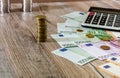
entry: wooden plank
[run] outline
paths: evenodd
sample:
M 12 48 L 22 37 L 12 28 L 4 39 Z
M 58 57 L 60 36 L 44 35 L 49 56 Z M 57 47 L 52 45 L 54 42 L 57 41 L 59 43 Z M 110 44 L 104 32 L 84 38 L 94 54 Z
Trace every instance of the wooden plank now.
M 72 0 L 34 0 L 32 1 L 36 3 L 43 2 L 67 2 L 74 1 Z M 11 0 L 12 3 L 22 3 L 23 0 Z M 88 1 L 90 0 L 73 0 L 75 1 Z

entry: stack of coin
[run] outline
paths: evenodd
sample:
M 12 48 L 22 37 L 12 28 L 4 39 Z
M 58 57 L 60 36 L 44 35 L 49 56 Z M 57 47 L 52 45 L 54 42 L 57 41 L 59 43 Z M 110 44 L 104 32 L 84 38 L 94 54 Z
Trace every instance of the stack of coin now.
M 38 15 L 37 17 L 36 15 L 37 25 L 37 43 L 44 42 L 47 40 L 47 27 L 46 20 L 46 16 L 42 15 Z

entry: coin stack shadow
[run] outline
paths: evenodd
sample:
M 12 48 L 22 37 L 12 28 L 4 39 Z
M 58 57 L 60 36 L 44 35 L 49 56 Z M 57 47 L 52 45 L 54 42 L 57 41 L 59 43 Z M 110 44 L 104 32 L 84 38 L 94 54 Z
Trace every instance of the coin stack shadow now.
M 38 45 L 40 42 L 46 42 L 47 40 L 47 29 L 46 16 L 42 15 L 38 15 L 37 17 L 36 15 L 37 25 L 37 39 L 36 37 L 37 40 Z

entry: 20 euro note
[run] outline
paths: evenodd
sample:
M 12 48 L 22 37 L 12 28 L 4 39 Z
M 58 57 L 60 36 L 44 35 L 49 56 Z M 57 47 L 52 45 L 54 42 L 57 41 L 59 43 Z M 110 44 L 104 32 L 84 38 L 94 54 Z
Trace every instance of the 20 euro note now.
M 113 39 L 111 38 L 113 37 L 104 30 L 96 29 L 90 29 L 92 30 L 88 30 L 87 33 L 95 35 L 96 37 L 102 40 L 103 40 L 104 37 L 109 39 Z
M 53 53 L 64 58 L 68 59 L 68 60 L 73 62 L 74 63 L 81 65 L 83 65 L 91 61 L 96 59 L 96 58 L 92 56 L 83 50 L 78 47 L 75 47 L 71 48 L 61 48 L 56 50 L 51 53 Z

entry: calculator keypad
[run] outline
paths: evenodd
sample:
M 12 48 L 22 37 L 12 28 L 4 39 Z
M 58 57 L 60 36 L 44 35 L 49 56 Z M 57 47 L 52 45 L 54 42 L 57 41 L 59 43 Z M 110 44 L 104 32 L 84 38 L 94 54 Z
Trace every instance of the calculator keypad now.
M 86 18 L 85 22 L 87 25 L 90 24 L 88 25 L 92 27 L 92 25 L 97 26 L 98 26 L 99 29 L 99 26 L 106 27 L 120 27 L 120 15 L 113 14 L 105 13 L 93 12 L 89 12 L 87 19 Z
M 84 23 L 83 21 L 82 26 L 87 27 L 99 28 L 104 29 L 112 30 L 116 30 L 120 31 L 120 9 L 107 8 L 95 7 L 90 7 L 90 9 L 89 9 L 86 17 Z

